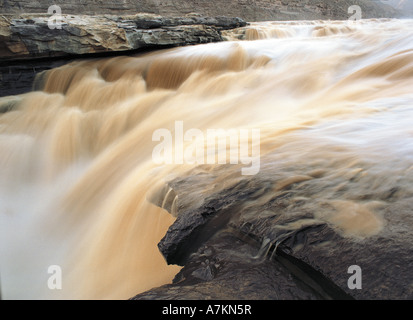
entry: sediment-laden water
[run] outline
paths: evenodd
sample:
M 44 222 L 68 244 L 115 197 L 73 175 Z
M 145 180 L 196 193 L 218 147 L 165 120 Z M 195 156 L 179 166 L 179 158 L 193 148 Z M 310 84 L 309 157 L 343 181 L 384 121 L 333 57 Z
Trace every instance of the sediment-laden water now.
M 136 56 L 77 61 L 38 76 L 36 86 L 39 90 L 15 98 L 10 110 L 0 116 L 0 220 L 1 286 L 3 299 L 20 299 L 123 299 L 170 282 L 181 267 L 167 264 L 157 246 L 183 208 L 199 206 L 210 195 L 237 185 L 241 180 L 265 181 L 265 186 L 250 199 L 246 195 L 228 219 L 239 225 L 252 224 L 260 217 L 303 214 L 279 226 L 275 217 L 270 228 L 265 229 L 268 240 L 277 243 L 281 229 L 291 231 L 324 222 L 346 241 L 367 243 L 382 235 L 410 238 L 413 225 L 409 226 L 413 197 L 413 20 L 363 20 L 358 22 L 346 21 L 271 22 L 259 23 L 226 34 L 227 42 L 177 48 Z M 251 176 L 243 175 L 241 170 L 252 166 L 254 135 L 238 135 L 238 143 L 245 142 L 250 148 L 250 161 L 206 161 L 212 140 L 207 140 L 207 132 L 212 129 L 232 130 L 234 134 L 259 130 L 259 168 Z M 165 210 L 166 201 L 157 204 L 152 199 L 163 195 L 165 183 L 182 178 L 187 191 L 186 198 L 174 198 L 169 211 Z M 175 162 L 164 164 L 154 157 L 154 151 L 161 141 L 154 139 L 154 131 L 171 132 L 173 148 L 169 150 Z M 62 290 L 50 290 L 47 285 L 50 265 L 60 266 L 62 271 Z M 195 143 L 190 139 L 176 141 L 178 123 L 183 132 L 204 133 L 203 147 L 189 149 Z M 281 196 L 282 206 L 257 212 L 257 208 L 273 199 L 275 195 Z M 392 208 L 406 216 L 405 222 L 392 223 Z M 192 162 L 178 154 L 188 150 L 192 156 Z M 411 277 L 406 289 L 407 295 L 413 290 Z M 0 103 L 6 105 L 11 98 L 1 98 Z

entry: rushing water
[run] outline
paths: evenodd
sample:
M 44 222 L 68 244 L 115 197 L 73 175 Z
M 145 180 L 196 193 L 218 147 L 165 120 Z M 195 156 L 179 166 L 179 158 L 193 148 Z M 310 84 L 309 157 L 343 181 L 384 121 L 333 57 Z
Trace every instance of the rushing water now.
M 156 246 L 175 218 L 148 200 L 148 196 L 170 179 L 187 174 L 196 164 L 158 165 L 153 158 L 153 133 L 160 128 L 175 131 L 176 122 L 180 120 L 186 130 L 194 128 L 206 133 L 208 129 L 260 129 L 261 167 L 271 167 L 272 163 L 284 163 L 270 170 L 281 179 L 273 188 L 274 192 L 294 183 L 325 177 L 325 187 L 308 191 L 315 202 L 331 209 L 318 212 L 318 217 L 337 227 L 345 237 L 368 237 L 378 233 L 386 226 L 380 212 L 386 201 L 381 196 L 355 197 L 369 192 L 380 195 L 381 188 L 397 186 L 400 198 L 411 197 L 413 189 L 413 21 L 409 20 L 366 20 L 357 22 L 311 22 L 258 23 L 226 34 L 227 42 L 178 48 L 137 56 L 78 61 L 50 71 L 38 77 L 37 86 L 44 89 L 20 96 L 13 110 L 0 116 L 0 221 L 1 285 L 3 298 L 70 298 L 125 299 L 156 286 L 170 282 L 181 267 L 167 265 Z M 205 171 L 213 168 L 232 173 L 216 184 L 228 185 L 242 174 L 238 165 L 211 165 L 202 167 Z M 62 290 L 48 290 L 49 265 L 59 265 L 62 270 Z M 194 188 L 194 201 L 203 201 L 195 196 L 205 191 Z

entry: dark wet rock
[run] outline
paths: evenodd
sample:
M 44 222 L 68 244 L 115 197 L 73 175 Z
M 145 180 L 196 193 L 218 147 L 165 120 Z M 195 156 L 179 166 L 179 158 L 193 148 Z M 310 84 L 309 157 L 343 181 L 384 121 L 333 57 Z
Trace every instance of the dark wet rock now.
M 172 284 L 138 295 L 135 299 L 170 299 L 215 298 L 300 299 L 304 298 L 325 299 L 413 299 L 413 249 L 413 194 L 409 191 L 413 176 L 401 173 L 396 161 L 382 157 L 361 156 L 350 165 L 341 160 L 356 153 L 342 148 L 339 153 L 333 143 L 321 143 L 324 151 L 330 150 L 335 155 L 327 159 L 317 157 L 318 153 L 311 143 L 306 143 L 305 139 L 316 139 L 309 130 L 300 139 L 300 150 L 306 154 L 305 166 L 299 165 L 296 158 L 297 143 L 288 143 L 288 136 L 284 145 L 261 159 L 261 171 L 255 176 L 234 178 L 240 167 L 196 168 L 183 177 L 170 181 L 165 190 L 173 189 L 176 204 L 174 214 L 178 218 L 158 245 L 169 264 L 177 264 L 184 267 Z M 349 289 L 350 266 L 359 266 L 362 271 L 362 289 Z M 327 126 L 320 132 L 320 137 L 333 137 Z M 387 161 L 392 161 L 393 166 L 389 169 Z M 293 135 L 291 141 L 297 141 Z
M 71 61 L 67 59 L 59 59 L 55 60 L 43 59 L 44 60 L 30 61 L 7 61 L 0 64 L 0 97 L 22 94 L 39 88 L 34 87 L 36 76 L 43 71 L 58 67 Z
M 117 55 L 180 46 L 223 41 L 220 31 L 245 26 L 246 22 L 239 18 L 234 17 L 208 17 L 196 15 L 170 18 L 152 14 L 142 14 L 118 16 L 112 15 L 89 16 L 83 15 L 65 15 L 61 25 L 61 29 L 50 29 L 48 25 L 49 15 L 28 15 L 0 16 L 0 97 L 25 93 L 31 90 L 36 73 L 63 65 L 73 59 L 110 55 Z
M 233 219 L 237 212 L 234 208 L 239 201 L 253 195 L 256 190 L 247 186 L 248 182 L 244 182 L 231 187 L 220 194 L 206 199 L 203 205 L 199 208 L 193 209 L 189 208 L 181 214 L 179 214 L 176 221 L 158 245 L 161 252 L 169 263 L 183 265 L 188 257 L 189 253 L 195 251 L 199 245 L 205 241 L 216 232 L 226 226 L 230 219 Z M 178 190 L 182 181 L 175 181 L 172 185 L 174 190 L 182 197 Z
M 200 279 L 205 281 L 209 281 L 213 279 L 214 279 L 215 273 L 215 267 L 209 265 L 209 262 L 208 262 L 201 263 L 202 266 L 191 273 L 192 276 Z
M 206 244 L 195 253 L 191 255 L 190 259 L 182 270 L 175 278 L 172 284 L 163 286 L 135 296 L 131 300 L 211 300 L 277 300 L 298 299 L 313 300 L 322 298 L 317 292 L 292 274 L 289 270 L 280 263 L 257 256 L 258 251 L 255 245 L 241 239 L 230 230 L 223 230 L 208 240 Z

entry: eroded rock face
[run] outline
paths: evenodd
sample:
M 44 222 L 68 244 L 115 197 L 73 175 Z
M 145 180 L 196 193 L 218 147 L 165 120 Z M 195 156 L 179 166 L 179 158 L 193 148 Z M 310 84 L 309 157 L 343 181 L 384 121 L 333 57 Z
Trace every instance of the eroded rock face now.
M 191 257 L 185 266 L 175 278 L 172 284 L 163 286 L 135 296 L 132 300 L 206 300 L 210 299 L 217 300 L 259 300 L 298 299 L 309 300 L 322 299 L 321 294 L 297 278 L 281 263 L 267 259 L 257 255 L 258 252 L 254 243 L 250 243 L 229 229 L 217 234 L 207 242 L 195 253 Z
M 181 16 L 188 13 L 195 12 L 210 16 L 224 15 L 231 16 L 238 16 L 249 21 L 278 20 L 331 19 L 348 19 L 348 7 L 355 4 L 360 5 L 366 18 L 394 17 L 396 10 L 378 1 L 362 0 L 356 2 L 345 0 L 332 1 L 326 0 L 256 0 L 252 1 L 242 0 L 217 1 L 199 0 L 136 0 L 114 1 L 102 1 L 92 0 L 88 1 L 70 0 L 60 4 L 63 14 L 124 14 L 134 12 L 144 12 L 172 16 Z M 51 2 L 42 0 L 36 2 L 25 0 L 4 0 L 0 2 L 3 13 L 46 13 Z
M 63 20 L 50 21 L 53 27 L 49 27 L 49 16 L 27 15 L 12 17 L 0 17 L 0 60 L 15 59 L 23 59 L 45 57 L 58 57 L 70 55 L 80 55 L 94 53 L 127 51 L 151 47 L 179 46 L 222 41 L 220 30 L 235 28 L 247 25 L 244 21 L 238 18 L 230 18 L 222 17 L 212 18 L 197 16 L 189 16 L 181 18 L 168 18 L 155 15 L 138 14 L 131 16 L 63 16 Z
M 5 96 L 26 93 L 32 89 L 32 84 L 37 73 L 68 63 L 72 59 L 91 54 L 120 54 L 138 50 L 148 50 L 213 42 L 223 41 L 221 31 L 245 26 L 246 22 L 239 18 L 233 17 L 207 17 L 193 14 L 182 17 L 166 17 L 150 14 L 141 14 L 120 16 L 112 15 L 98 16 L 74 15 L 66 15 L 61 22 L 61 29 L 51 29 L 48 24 L 50 16 L 44 15 L 31 15 L 0 16 L 0 97 Z M 50 22 L 56 24 L 56 20 Z
M 70 62 L 70 59 L 62 59 L 54 60 L 45 59 L 38 61 L 5 61 L 0 64 L 0 97 L 11 96 L 29 92 L 30 91 L 36 89 L 33 85 L 36 75 L 43 71 L 53 69 Z M 1 107 L 0 112 L 1 114 Z
M 317 158 L 318 152 L 308 152 L 314 148 L 301 137 L 300 149 L 306 154 L 306 166 L 294 165 L 298 160 L 293 155 L 297 147 L 294 143 L 288 143 L 274 153 L 262 158 L 262 169 L 256 176 L 234 179 L 235 171 L 226 165 L 213 170 L 196 168 L 185 177 L 177 178 L 169 182 L 167 187 L 160 191 L 159 200 L 167 191 L 171 198 L 164 201 L 164 208 L 169 210 L 178 218 L 158 245 L 168 263 L 184 266 L 172 284 L 140 294 L 133 299 L 184 299 L 219 298 L 294 299 L 413 299 L 413 291 L 411 271 L 413 264 L 411 245 L 413 240 L 412 195 L 403 187 L 410 184 L 411 176 L 398 177 L 389 170 L 384 174 L 385 161 L 377 161 L 367 158 L 346 167 L 340 159 L 318 167 L 320 163 L 329 160 Z M 347 283 L 351 275 L 348 270 L 352 266 L 359 266 L 362 270 L 362 290 L 352 290 Z M 334 152 L 336 146 L 327 144 L 323 148 Z M 354 168 L 358 165 L 364 167 L 368 175 Z M 333 136 L 328 128 L 324 136 Z M 159 204 L 156 198 L 151 198 L 152 203 Z
M 303 209 L 304 203 L 291 205 L 289 193 L 274 195 L 267 203 L 242 209 L 239 204 L 248 202 L 265 189 L 269 181 L 261 180 L 262 188 L 251 189 L 251 183 L 240 183 L 239 189 L 235 186 L 209 198 L 206 204 L 196 210 L 189 210 L 178 216 L 177 222 L 171 227 L 164 239 L 160 242 L 159 247 L 169 263 L 179 264 L 185 266 L 176 277 L 173 283 L 138 295 L 132 299 L 354 299 L 413 299 L 410 271 L 413 265 L 410 246 L 412 235 L 403 225 L 412 225 L 410 201 L 399 201 L 385 211 L 384 216 L 388 225 L 384 232 L 369 238 L 357 238 L 345 237 L 327 222 L 314 220 L 314 213 Z M 353 265 L 359 265 L 363 271 L 363 290 L 350 290 L 347 282 L 349 278 L 348 268 Z M 300 184 L 290 188 L 293 194 Z M 400 230 L 395 235 L 391 230 Z M 226 206 L 226 210 L 219 209 Z

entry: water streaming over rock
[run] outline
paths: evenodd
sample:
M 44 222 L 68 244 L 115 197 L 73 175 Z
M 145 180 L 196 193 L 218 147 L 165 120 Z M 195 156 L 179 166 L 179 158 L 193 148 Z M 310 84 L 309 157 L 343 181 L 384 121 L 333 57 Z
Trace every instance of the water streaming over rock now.
M 156 246 L 183 208 L 200 206 L 207 196 L 236 185 L 247 178 L 253 181 L 265 175 L 265 186 L 261 185 L 258 193 L 240 203 L 232 218 L 242 225 L 274 214 L 271 208 L 257 212 L 256 207 L 277 200 L 285 215 L 291 214 L 292 220 L 266 229 L 266 244 L 277 244 L 287 234 L 308 225 L 327 223 L 342 236 L 357 241 L 379 235 L 387 226 L 385 213 L 392 203 L 411 203 L 413 192 L 413 133 L 411 123 L 413 115 L 413 22 L 409 20 L 366 20 L 357 22 L 345 21 L 271 22 L 254 24 L 226 34 L 227 42 L 178 48 L 134 56 L 77 61 L 38 76 L 36 87 L 42 89 L 21 96 L 10 105 L 10 98 L 0 99 L 0 103 L 12 110 L 0 116 L 0 161 L 1 283 L 3 298 L 72 298 L 125 299 L 151 288 L 170 282 L 181 267 L 167 264 Z M 196 129 L 206 133 L 208 129 L 260 130 L 260 173 L 253 177 L 242 176 L 242 164 L 179 164 L 161 165 L 154 163 L 153 151 L 158 142 L 153 142 L 153 132 L 164 128 L 175 134 L 177 121 L 181 121 L 185 130 Z M 47 287 L 49 265 L 60 265 L 63 273 L 63 290 L 51 291 Z M 166 182 L 183 178 L 190 191 L 187 198 L 176 195 Z M 294 221 L 295 208 L 301 205 L 299 212 L 312 213 Z M 162 197 L 156 206 L 155 197 Z

